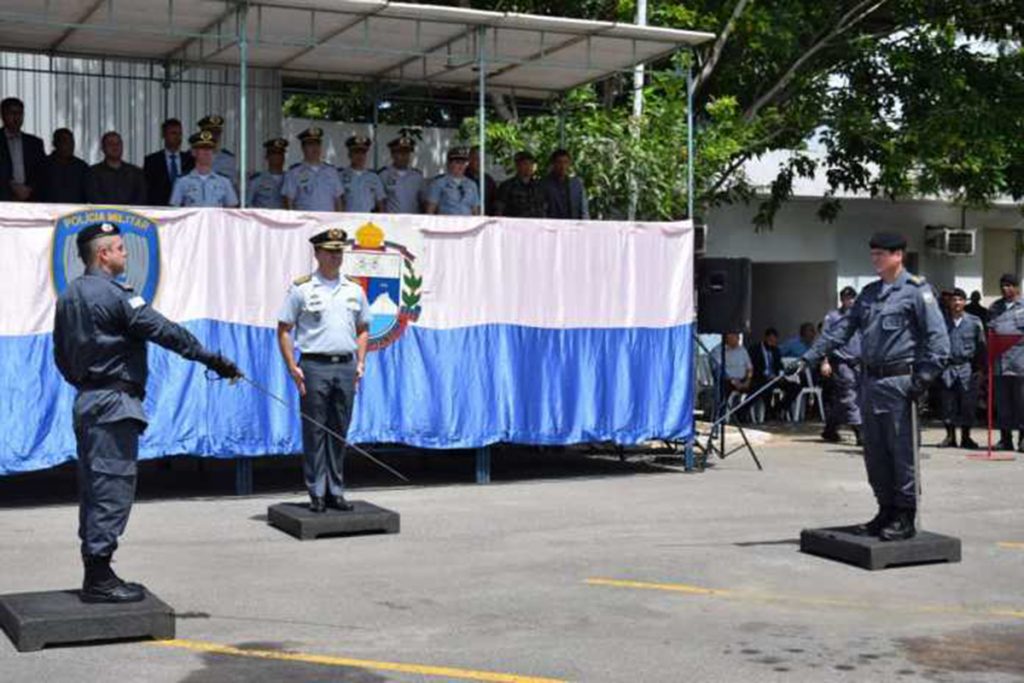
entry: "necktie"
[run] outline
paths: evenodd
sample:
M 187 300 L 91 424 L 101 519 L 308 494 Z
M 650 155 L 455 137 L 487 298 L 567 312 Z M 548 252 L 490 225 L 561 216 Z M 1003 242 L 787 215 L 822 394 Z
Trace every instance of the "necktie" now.
M 170 157 L 170 179 L 172 183 L 178 178 L 180 174 L 179 170 L 178 161 L 178 155 L 173 153 Z

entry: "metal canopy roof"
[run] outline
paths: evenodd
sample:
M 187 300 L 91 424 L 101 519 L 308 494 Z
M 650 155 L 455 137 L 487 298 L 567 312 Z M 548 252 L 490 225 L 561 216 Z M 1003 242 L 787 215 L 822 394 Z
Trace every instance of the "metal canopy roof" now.
M 634 25 L 371 0 L 253 0 L 246 2 L 215 0 L 0 0 L 0 48 L 57 54 L 96 55 L 187 63 L 239 65 L 243 35 L 249 66 L 279 69 L 286 73 L 372 81 L 411 82 L 473 89 L 478 83 L 480 58 L 486 65 L 487 87 L 535 97 L 545 97 L 713 39 L 713 34 Z

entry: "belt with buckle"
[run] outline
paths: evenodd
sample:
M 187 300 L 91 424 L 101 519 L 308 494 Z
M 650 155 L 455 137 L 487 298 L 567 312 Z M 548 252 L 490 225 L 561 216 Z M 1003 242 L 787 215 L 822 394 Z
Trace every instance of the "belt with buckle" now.
M 870 377 L 877 379 L 882 379 L 891 377 L 911 375 L 913 372 L 913 365 L 909 362 L 905 363 L 897 363 L 885 365 L 866 366 L 866 374 Z
M 347 363 L 351 362 L 353 359 L 353 353 L 330 354 L 316 353 L 303 353 L 301 356 L 301 360 L 309 360 L 317 362 L 332 363 L 332 364 Z
M 125 380 L 115 379 L 100 378 L 87 380 L 79 384 L 77 388 L 81 391 L 98 390 L 108 390 L 126 393 L 139 400 L 144 400 L 145 396 L 145 389 L 139 384 Z

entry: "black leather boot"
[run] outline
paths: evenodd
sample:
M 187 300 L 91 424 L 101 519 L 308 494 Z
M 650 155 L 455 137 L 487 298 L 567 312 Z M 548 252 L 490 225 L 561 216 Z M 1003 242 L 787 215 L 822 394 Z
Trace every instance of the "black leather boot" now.
M 851 427 L 854 434 L 855 440 L 855 444 L 858 446 L 862 446 L 863 442 L 861 434 L 860 427 L 855 425 Z
M 914 537 L 916 534 L 915 522 L 916 510 L 908 508 L 897 508 L 889 523 L 882 528 L 879 533 L 879 538 L 883 541 L 894 541 L 907 540 Z
M 854 528 L 854 533 L 858 535 L 873 536 L 878 536 L 882 528 L 889 523 L 894 511 L 892 507 L 888 506 L 880 506 L 878 512 L 874 518 L 867 523 L 859 525 Z
M 327 497 L 327 507 L 341 511 L 352 511 L 355 507 L 345 499 L 344 495 L 330 496 Z
M 85 603 L 122 603 L 142 601 L 145 597 L 145 589 L 142 585 L 135 583 L 126 583 L 117 576 L 110 567 L 111 556 L 85 555 L 83 561 L 85 572 L 80 598 Z
M 961 440 L 960 447 L 966 449 L 975 450 L 979 449 L 979 444 L 972 439 L 970 435 L 971 427 L 961 427 Z
M 316 496 L 311 495 L 309 508 L 312 512 L 317 513 L 321 513 L 325 512 L 326 508 L 324 498 Z
M 938 444 L 938 448 L 952 448 L 956 447 L 956 440 L 955 429 L 952 424 L 945 424 L 946 436 L 944 440 Z
M 1001 430 L 1000 435 L 1000 439 L 994 447 L 994 450 L 1001 451 L 1013 451 L 1014 449 L 1012 438 L 1012 432 L 1009 430 Z

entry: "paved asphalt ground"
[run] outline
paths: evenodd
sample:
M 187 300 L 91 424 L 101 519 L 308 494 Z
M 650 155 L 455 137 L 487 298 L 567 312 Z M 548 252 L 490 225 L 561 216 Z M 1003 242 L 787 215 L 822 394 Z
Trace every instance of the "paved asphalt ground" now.
M 864 521 L 874 512 L 859 453 L 850 445 L 825 446 L 808 433 L 776 435 L 757 449 L 766 470 L 758 473 L 745 453 L 737 453 L 701 474 L 685 474 L 662 459 L 648 457 L 630 461 L 562 453 L 498 454 L 493 485 L 472 485 L 470 457 L 390 459 L 415 477 L 418 486 L 393 488 L 359 465 L 353 466 L 354 495 L 402 513 L 402 534 L 299 542 L 265 524 L 267 504 L 300 498 L 294 460 L 257 469 L 257 496 L 210 495 L 211 481 L 228 476 L 225 468 L 194 472 L 194 465 L 149 468 L 116 567 L 123 577 L 142 581 L 178 611 L 178 641 L 55 648 L 21 655 L 0 636 L 0 682 L 45 681 L 263 682 L 508 681 L 940 681 L 1022 681 L 1024 672 L 1024 461 L 988 463 L 965 460 L 965 452 L 925 447 L 925 527 L 963 539 L 964 562 L 871 572 L 798 553 L 800 528 Z M 0 593 L 72 588 L 80 581 L 68 471 L 10 479 L 0 489 Z M 941 435 L 929 429 L 925 446 Z

